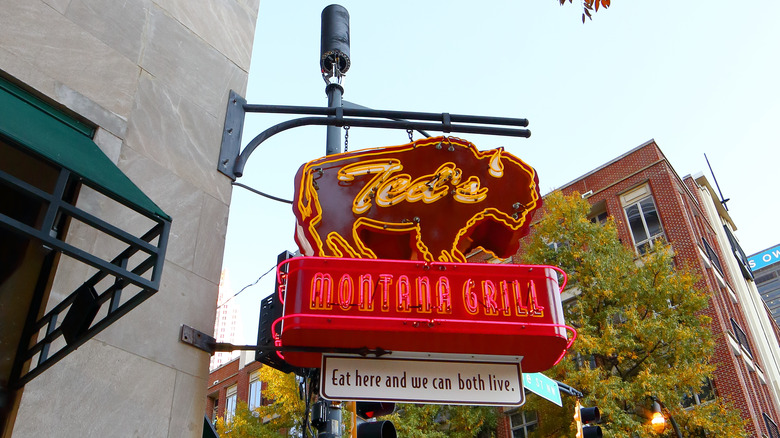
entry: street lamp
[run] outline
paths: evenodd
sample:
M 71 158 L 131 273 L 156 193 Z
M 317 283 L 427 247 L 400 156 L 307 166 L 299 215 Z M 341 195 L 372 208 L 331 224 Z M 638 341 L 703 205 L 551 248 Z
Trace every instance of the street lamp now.
M 653 406 L 653 413 L 651 419 L 651 425 L 656 433 L 662 433 L 665 428 L 665 418 L 662 411 L 666 410 L 668 414 L 669 420 L 678 438 L 683 438 L 676 421 L 666 406 L 656 397 L 652 397 L 654 403 Z
M 651 419 L 651 424 L 655 432 L 659 434 L 663 432 L 666 426 L 666 420 L 661 411 L 661 407 L 658 401 L 654 401 L 653 406 L 653 411 Z

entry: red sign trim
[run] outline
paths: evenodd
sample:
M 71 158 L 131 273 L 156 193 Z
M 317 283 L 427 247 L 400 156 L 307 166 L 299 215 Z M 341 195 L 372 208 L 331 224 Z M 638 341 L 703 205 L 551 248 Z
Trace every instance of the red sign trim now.
M 446 323 L 461 324 L 494 325 L 517 326 L 523 329 L 527 327 L 556 328 L 562 328 L 571 333 L 572 335 L 560 357 L 556 361 L 554 365 L 560 362 L 566 352 L 573 344 L 578 334 L 574 328 L 564 324 L 537 323 L 521 322 L 499 321 L 467 321 L 455 319 L 448 319 L 434 318 L 430 319 L 418 318 L 408 318 L 404 319 L 387 317 L 339 315 L 325 315 L 307 314 L 297 313 L 283 316 L 275 320 L 272 326 L 272 333 L 275 339 L 280 340 L 276 346 L 282 347 L 281 336 L 277 330 L 277 326 L 286 319 L 297 318 L 310 318 L 331 320 L 336 319 L 340 319 L 352 321 L 357 320 L 363 320 L 367 322 L 382 320 L 396 322 L 401 321 L 414 324 L 425 324 L 432 325 Z
M 281 263 L 278 270 L 281 299 L 285 302 L 284 315 L 272 324 L 277 346 L 319 348 L 326 352 L 341 348 L 380 348 L 384 350 L 487 355 L 523 356 L 530 372 L 542 371 L 559 362 L 576 337 L 576 330 L 564 324 L 559 294 L 565 288 L 566 276 L 558 267 L 543 265 L 474 264 L 388 260 L 366 260 L 307 257 L 297 257 Z M 319 357 L 316 353 L 290 352 L 285 360 L 298 366 L 314 366 Z M 560 286 L 556 272 L 563 276 Z

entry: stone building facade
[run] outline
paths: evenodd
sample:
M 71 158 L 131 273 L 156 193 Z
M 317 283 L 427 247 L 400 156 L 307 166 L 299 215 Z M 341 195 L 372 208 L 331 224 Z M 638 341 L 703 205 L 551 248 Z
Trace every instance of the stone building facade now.
M 690 267 L 700 279 L 697 286 L 711 293 L 706 314 L 712 318 L 712 328 L 716 345 L 713 359 L 717 367 L 712 384 L 715 393 L 733 404 L 747 422 L 749 436 L 779 436 L 777 426 L 780 416 L 780 353 L 775 325 L 762 303 L 746 258 L 734 234 L 737 228 L 707 179 L 702 175 L 680 177 L 655 142 L 651 140 L 560 188 L 564 194 L 579 193 L 592 205 L 590 214 L 593 220 L 601 220 L 609 216 L 614 218 L 621 241 L 641 253 L 643 245 L 653 245 L 661 241 L 670 243 L 677 264 Z M 537 417 L 510 410 L 502 419 L 499 429 L 506 436 L 524 436 L 525 431 L 533 429 Z M 694 399 L 695 404 L 705 400 Z
M 179 341 L 181 325 L 188 325 L 208 334 L 212 332 L 231 194 L 231 180 L 216 170 L 229 90 L 245 95 L 259 0 L 225 0 L 211 3 L 179 0 L 0 0 L 0 81 L 49 109 L 52 116 L 70 119 L 83 126 L 106 157 L 171 220 L 158 291 L 17 390 L 0 376 L 3 437 L 74 436 L 150 437 L 198 437 L 202 435 L 209 362 L 209 354 Z M 75 204 L 91 214 L 119 224 L 121 231 L 137 229 L 137 224 L 109 205 L 104 195 L 83 188 L 76 195 Z M 62 256 L 55 266 L 43 308 L 51 308 L 61 285 L 82 284 L 93 272 Z M 110 256 L 117 250 L 95 231 L 79 226 L 74 219 L 62 239 L 92 254 Z M 0 142 L 16 151 L 17 143 L 0 132 Z

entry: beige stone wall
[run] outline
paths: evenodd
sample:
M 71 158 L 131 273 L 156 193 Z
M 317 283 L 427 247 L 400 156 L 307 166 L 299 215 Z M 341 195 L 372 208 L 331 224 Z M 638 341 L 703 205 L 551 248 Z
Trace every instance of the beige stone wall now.
M 0 70 L 54 102 L 70 109 L 99 127 L 95 140 L 108 156 L 153 200 L 174 219 L 160 291 L 96 337 L 26 385 L 13 432 L 13 437 L 67 436 L 114 437 L 192 437 L 201 436 L 209 358 L 206 353 L 178 342 L 179 328 L 183 323 L 208 333 L 212 332 L 231 190 L 229 179 L 216 171 L 224 115 L 229 89 L 245 93 L 259 0 L 0 0 Z M 83 273 L 76 269 L 58 274 L 63 282 L 84 281 Z M 77 237 L 100 253 L 101 239 L 86 234 Z

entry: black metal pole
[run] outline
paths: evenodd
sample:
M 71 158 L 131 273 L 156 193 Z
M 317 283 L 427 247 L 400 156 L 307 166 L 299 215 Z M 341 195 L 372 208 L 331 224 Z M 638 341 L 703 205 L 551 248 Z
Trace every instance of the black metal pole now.
M 677 423 L 674 418 L 673 415 L 669 414 L 670 421 L 676 434 L 678 438 L 683 438 L 680 430 Z
M 318 438 L 341 438 L 341 427 L 342 421 L 341 406 L 341 402 L 327 402 L 327 420 L 324 427 L 318 431 Z
M 326 155 L 336 154 L 341 152 L 341 127 L 332 125 L 327 126 L 326 147 Z M 342 101 L 343 89 L 340 84 L 331 83 L 326 86 L 326 93 L 328 97 L 328 108 L 342 108 Z M 330 116 L 330 118 L 336 118 L 335 114 L 334 116 Z
M 321 54 L 320 65 L 323 77 L 328 84 L 325 91 L 328 98 L 328 108 L 335 109 L 335 114 L 328 117 L 332 119 L 343 119 L 342 98 L 344 90 L 340 84 L 343 74 L 350 68 L 350 44 L 349 13 L 345 8 L 339 5 L 330 5 L 323 10 L 321 16 Z M 332 402 L 321 399 L 316 403 L 325 414 L 322 422 L 317 425 L 318 438 L 341 438 L 341 427 L 342 419 L 340 402 Z M 326 156 L 341 153 L 341 127 L 329 124 L 327 128 L 326 139 Z M 336 82 L 331 82 L 331 78 Z

